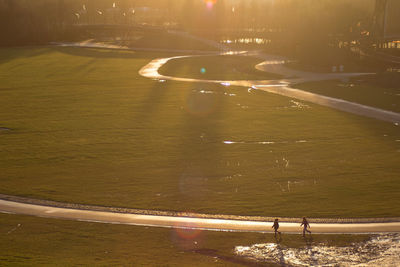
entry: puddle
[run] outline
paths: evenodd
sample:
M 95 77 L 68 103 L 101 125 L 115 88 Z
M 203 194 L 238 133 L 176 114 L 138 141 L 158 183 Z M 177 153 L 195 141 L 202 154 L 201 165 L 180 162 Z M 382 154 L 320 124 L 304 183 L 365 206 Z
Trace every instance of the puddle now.
M 250 246 L 239 246 L 235 247 L 235 254 L 239 256 L 244 257 L 256 262 L 272 262 L 287 266 L 398 266 L 400 261 L 400 234 L 388 234 L 377 236 L 366 242 L 352 244 L 346 247 L 333 247 L 321 244 L 315 246 L 311 245 L 301 248 L 288 248 L 275 243 L 257 244 Z
M 237 96 L 236 94 L 227 92 L 218 92 L 210 90 L 199 89 L 195 89 L 191 91 L 195 93 L 208 94 L 223 94 L 224 96 L 233 97 Z
M 310 108 L 310 106 L 306 104 L 296 101 L 292 100 L 289 101 L 294 105 L 289 106 L 292 108 L 300 108 L 298 109 L 306 108 Z
M 224 95 L 227 96 L 231 96 L 229 97 L 236 96 L 236 94 L 230 93 L 225 92 Z
M 265 145 L 280 144 L 297 143 L 307 143 L 310 141 L 304 140 L 299 140 L 290 142 L 288 141 L 282 141 L 278 142 L 272 141 L 238 141 L 226 140 L 222 142 L 225 144 L 258 144 Z
M 286 106 L 275 107 L 277 108 L 275 109 L 308 109 L 312 108 L 308 105 L 304 103 L 298 101 L 290 100 L 290 105 Z
M 225 176 L 219 179 L 222 181 L 230 181 L 235 179 L 239 179 L 239 178 L 244 176 L 241 174 L 233 174 L 235 175 L 231 175 Z
M 305 184 L 304 181 L 292 181 L 288 180 L 287 182 L 276 182 L 276 184 L 279 188 L 280 191 L 284 193 L 290 193 L 291 191 L 292 190 L 296 188 L 296 186 L 301 186 Z M 316 180 L 314 178 L 314 185 L 316 184 Z M 286 166 L 285 168 L 287 168 Z
M 275 142 L 269 141 L 252 142 L 250 141 L 223 141 L 224 144 L 275 144 Z
M 248 106 L 242 105 L 239 103 L 236 105 L 243 109 L 247 109 L 250 107 Z
M 6 132 L 11 131 L 11 129 L 4 127 L 0 127 L 0 132 Z
M 355 87 L 355 84 L 351 83 L 341 83 L 337 84 L 339 87 Z
M 156 79 L 158 78 L 152 80 L 160 83 L 164 83 L 167 81 L 164 79 Z
M 221 40 L 220 43 L 225 44 L 255 44 L 260 45 L 273 43 L 271 39 L 269 39 L 261 37 L 255 37 L 253 38 L 241 38 L 225 39 Z
M 216 93 L 213 91 L 201 90 L 196 92 L 199 92 L 197 93 L 208 94 L 212 94 Z

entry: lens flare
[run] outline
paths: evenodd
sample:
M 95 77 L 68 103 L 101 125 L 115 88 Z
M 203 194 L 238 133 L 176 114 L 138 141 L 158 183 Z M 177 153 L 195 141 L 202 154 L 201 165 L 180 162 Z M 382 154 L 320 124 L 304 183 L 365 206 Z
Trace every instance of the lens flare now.
M 198 245 L 202 243 L 203 243 L 204 236 L 201 230 L 200 229 L 196 229 L 197 225 L 183 224 L 179 224 L 175 225 L 175 229 L 171 232 L 171 241 L 172 241 L 174 245 L 183 250 L 189 250 L 198 249 Z
M 204 0 L 204 1 L 206 4 L 207 8 L 211 8 L 216 4 L 217 0 Z
M 187 224 L 177 225 L 176 232 L 181 239 L 189 240 L 193 240 L 197 238 L 198 238 L 201 233 L 201 231 L 200 229 L 196 229 L 197 226 L 192 224 L 189 224 L 185 223 Z

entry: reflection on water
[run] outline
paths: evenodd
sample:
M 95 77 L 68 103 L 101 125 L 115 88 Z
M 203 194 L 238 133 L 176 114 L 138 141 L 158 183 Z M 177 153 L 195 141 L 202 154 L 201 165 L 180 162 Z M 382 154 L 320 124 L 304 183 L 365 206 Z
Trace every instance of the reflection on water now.
M 278 244 L 273 243 L 261 244 L 256 244 L 250 247 L 244 246 L 236 246 L 235 253 L 239 256 L 248 258 L 258 262 L 272 262 L 292 266 L 399 266 L 400 260 L 400 234 L 387 234 L 377 236 L 366 242 L 360 243 L 355 243 L 346 247 L 334 247 L 323 245 L 313 246 L 309 245 L 303 248 L 291 248 L 283 247 Z
M 239 173 L 237 174 L 230 175 L 220 178 L 221 181 L 229 181 L 235 179 L 240 179 L 238 178 L 243 177 L 243 175 Z M 240 165 L 238 162 L 238 166 Z
M 242 105 L 239 103 L 236 105 L 243 109 L 247 109 L 250 107 L 248 106 Z
M 280 144 L 297 143 L 306 143 L 310 141 L 305 140 L 298 140 L 290 142 L 288 141 L 278 141 L 280 142 L 272 141 L 236 141 L 226 140 L 222 142 L 225 144 L 229 144 L 227 145 L 234 144 L 258 144 L 265 145 Z
M 229 96 L 236 96 L 236 94 L 230 93 L 226 93 L 225 91 L 224 95 Z
M 299 101 L 290 100 L 289 105 L 277 107 L 276 109 L 311 109 L 311 106 L 308 105 Z
M 296 108 L 301 108 L 299 109 L 304 108 L 310 108 L 310 106 L 308 105 L 297 101 L 291 100 L 290 103 L 291 101 L 292 105 L 291 107 Z
M 198 93 L 207 94 L 212 94 L 216 92 L 213 91 L 201 90 L 197 92 L 200 92 Z
M 269 44 L 273 41 L 271 39 L 261 38 L 260 37 L 256 38 L 252 37 L 254 38 L 242 38 L 228 39 L 224 39 L 220 41 L 221 43 L 226 44 L 256 44 L 258 45 Z
M 356 85 L 352 83 L 340 83 L 336 85 L 340 86 L 338 87 L 353 87 Z
M 199 89 L 195 89 L 191 91 L 195 93 L 206 94 L 218 94 L 222 92 L 220 92 L 209 90 Z M 237 95 L 233 93 L 223 92 L 223 95 L 231 97 L 235 96 Z

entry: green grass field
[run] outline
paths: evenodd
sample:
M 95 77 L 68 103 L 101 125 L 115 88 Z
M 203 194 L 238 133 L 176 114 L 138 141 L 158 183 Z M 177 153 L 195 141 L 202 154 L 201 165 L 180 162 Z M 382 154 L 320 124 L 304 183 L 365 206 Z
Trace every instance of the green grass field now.
M 214 51 L 216 50 L 216 48 L 198 41 L 190 38 L 172 34 L 161 31 L 157 31 L 153 32 L 144 30 L 146 31 L 141 31 L 130 34 L 133 38 L 127 41 L 122 41 L 121 44 L 131 47 L 139 47 L 146 48 L 163 49 L 186 50 Z
M 164 82 L 142 78 L 137 71 L 151 60 L 166 54 L 124 52 L 96 49 L 42 47 L 30 48 L 0 49 L 0 143 L 1 193 L 76 203 L 137 208 L 232 214 L 301 217 L 355 217 L 400 216 L 399 181 L 400 132 L 397 125 L 353 115 L 271 94 L 245 88 L 196 83 Z M 219 71 L 231 74 L 236 65 L 232 65 Z M 176 75 L 187 73 L 183 64 L 181 69 L 175 68 Z
M 381 74 L 355 78 L 347 82 L 335 81 L 328 81 L 312 82 L 296 85 L 297 88 L 315 93 L 346 100 L 395 112 L 400 112 L 400 73 L 379 73 Z
M 196 231 L 122 225 L 115 225 L 59 220 L 4 214 L 0 214 L 0 226 L 1 230 L 0 245 L 0 266 L 74 266 L 78 265 L 91 266 L 247 266 L 251 266 L 252 261 L 235 255 L 234 250 L 235 246 L 247 246 L 255 244 L 276 242 L 272 234 L 201 231 Z M 322 244 L 330 246 L 347 246 L 354 242 L 361 242 L 367 240 L 370 236 L 362 235 L 313 235 L 312 240 L 307 242 L 299 235 L 282 235 L 281 247 L 289 247 L 300 248 Z M 276 266 L 272 262 L 265 266 Z M 264 266 L 259 262 L 257 266 Z

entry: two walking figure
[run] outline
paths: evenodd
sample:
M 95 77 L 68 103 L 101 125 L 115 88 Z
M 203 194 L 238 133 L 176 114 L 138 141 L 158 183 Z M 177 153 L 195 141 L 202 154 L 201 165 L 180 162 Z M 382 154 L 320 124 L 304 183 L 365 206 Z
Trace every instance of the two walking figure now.
M 304 217 L 303 216 L 303 220 L 300 226 L 303 226 L 303 237 L 305 237 L 305 232 L 309 232 L 307 233 L 311 234 L 311 231 L 306 228 L 310 228 L 310 226 L 306 218 Z
M 303 237 L 305 237 L 305 232 L 307 232 L 311 234 L 311 230 L 310 232 L 307 228 L 310 228 L 310 226 L 306 218 L 304 217 L 303 216 L 303 220 L 300 226 L 303 226 Z M 274 229 L 275 239 L 278 232 L 279 236 L 282 234 L 280 233 L 282 232 L 278 231 L 279 227 L 279 224 L 278 219 L 275 219 L 275 220 L 272 227 L 270 227 Z
M 275 219 L 275 220 L 272 227 L 274 230 L 275 237 L 276 239 L 276 234 L 278 233 L 280 237 L 281 233 L 281 232 L 278 231 L 279 227 L 278 219 Z

